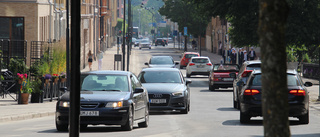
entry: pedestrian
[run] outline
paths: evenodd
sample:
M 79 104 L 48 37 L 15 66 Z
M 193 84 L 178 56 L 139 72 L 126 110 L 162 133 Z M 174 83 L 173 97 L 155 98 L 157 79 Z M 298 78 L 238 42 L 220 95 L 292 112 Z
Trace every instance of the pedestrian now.
M 90 49 L 87 55 L 87 56 L 89 67 L 90 72 L 92 69 L 93 55 L 91 51 Z
M 196 42 L 194 38 L 192 41 L 192 48 L 196 50 Z
M 241 66 L 243 62 L 244 55 L 243 50 L 244 49 L 240 48 L 238 56 L 239 60 L 238 58 L 239 64 L 239 66 Z
M 251 47 L 251 51 L 248 52 L 248 57 L 249 55 L 250 60 L 254 60 L 256 58 L 256 54 L 254 50 L 253 51 L 253 47 Z
M 236 60 L 237 56 L 236 50 L 233 48 L 232 47 L 231 60 L 231 64 L 236 64 Z
M 246 50 L 244 50 L 243 53 L 243 62 L 248 61 L 248 55 Z
M 222 43 L 223 42 L 219 41 L 219 52 L 221 56 L 223 51 L 222 48 Z
M 103 52 L 99 50 L 98 55 L 97 53 L 98 65 L 98 70 L 101 70 L 102 65 L 103 53 Z
M 226 61 L 226 47 L 223 48 L 225 49 L 223 49 L 221 54 L 223 59 L 223 63 L 227 62 Z

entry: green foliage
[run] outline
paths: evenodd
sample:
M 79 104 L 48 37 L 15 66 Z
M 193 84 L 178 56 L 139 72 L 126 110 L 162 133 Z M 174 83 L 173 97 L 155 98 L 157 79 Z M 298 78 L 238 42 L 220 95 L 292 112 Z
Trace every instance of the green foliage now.
M 22 88 L 21 93 L 29 93 L 29 94 L 33 92 L 32 84 L 30 83 L 33 83 L 29 81 L 31 80 L 26 80 L 26 81 L 27 82 L 22 84 Z
M 32 89 L 33 89 L 32 93 L 39 93 L 43 92 L 41 89 L 42 83 L 41 79 L 37 78 L 35 80 L 31 82 Z
M 9 69 L 14 75 L 17 75 L 17 73 L 27 73 L 29 68 L 27 67 L 25 62 L 24 59 L 15 58 L 11 58 L 10 60 Z

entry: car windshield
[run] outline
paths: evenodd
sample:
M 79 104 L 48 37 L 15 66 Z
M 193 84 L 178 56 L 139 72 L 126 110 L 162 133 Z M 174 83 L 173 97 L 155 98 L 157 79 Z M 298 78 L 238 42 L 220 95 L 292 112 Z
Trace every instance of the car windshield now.
M 141 82 L 142 83 L 182 83 L 181 76 L 180 78 L 180 73 L 177 71 L 144 71 L 139 75 L 139 79 Z
M 199 55 L 195 54 L 187 54 L 186 53 L 185 58 L 197 57 Z
M 219 64 L 221 65 L 216 65 L 214 66 L 214 70 L 239 70 L 239 67 L 237 65 L 229 64 Z
M 99 75 L 91 74 L 89 75 L 81 75 L 81 90 L 84 91 L 120 91 L 127 92 L 129 91 L 128 84 L 129 86 L 127 76 L 123 75 Z
M 172 58 L 168 57 L 153 57 L 155 58 L 151 58 L 150 63 L 151 64 L 174 64 L 174 60 L 173 62 Z
M 291 74 L 287 74 L 287 85 L 290 86 L 297 86 L 298 84 L 298 80 L 296 76 Z M 256 74 L 258 75 L 255 75 L 252 81 L 251 85 L 254 86 L 262 86 L 261 78 L 261 74 Z
M 196 63 L 209 63 L 209 60 L 206 58 L 196 58 L 191 60 L 193 61 L 191 62 Z
M 141 40 L 141 43 L 149 43 L 149 40 Z

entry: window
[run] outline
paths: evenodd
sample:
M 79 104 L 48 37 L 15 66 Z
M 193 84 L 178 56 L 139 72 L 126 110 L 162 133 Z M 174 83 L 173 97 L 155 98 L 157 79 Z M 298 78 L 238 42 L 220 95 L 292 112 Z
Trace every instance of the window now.
M 0 39 L 20 40 L 24 40 L 24 18 L 22 17 L 0 17 Z

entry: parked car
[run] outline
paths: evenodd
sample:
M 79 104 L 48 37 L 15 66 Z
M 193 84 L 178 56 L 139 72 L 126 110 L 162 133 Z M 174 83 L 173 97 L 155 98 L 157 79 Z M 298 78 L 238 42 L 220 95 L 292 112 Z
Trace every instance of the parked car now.
M 162 38 L 164 41 L 167 46 L 168 44 L 168 38 Z
M 155 46 L 160 45 L 165 46 L 166 45 L 165 41 L 161 38 L 157 38 L 155 41 Z
M 189 62 L 190 58 L 193 57 L 198 57 L 201 55 L 197 52 L 184 52 L 182 56 L 180 56 L 181 60 L 180 61 L 180 69 L 183 69 L 181 68 L 186 67 Z
M 151 48 L 151 44 L 149 40 L 150 39 L 142 39 L 139 44 L 139 49 L 146 48 L 152 49 Z
M 213 66 L 209 58 L 208 57 L 204 57 L 200 56 L 202 57 L 192 57 L 186 68 L 186 77 L 191 77 L 191 75 L 204 75 L 209 76 L 210 74 L 210 72 L 213 68 Z
M 288 101 L 289 105 L 289 117 L 297 117 L 300 123 L 305 124 L 309 124 L 309 96 L 306 87 L 312 86 L 312 83 L 310 82 L 303 83 L 299 74 L 294 70 L 287 70 Z M 245 123 L 249 122 L 251 117 L 262 116 L 262 99 L 261 95 L 262 91 L 261 74 L 261 70 L 254 70 L 249 77 L 246 85 L 241 89 L 241 93 L 239 98 L 240 104 L 240 122 Z M 236 84 L 243 85 L 244 81 L 240 81 Z
M 244 86 L 239 86 L 236 84 L 240 81 L 243 81 L 245 85 L 248 78 L 251 72 L 256 69 L 257 70 L 261 69 L 261 61 L 259 60 L 254 60 L 252 61 L 247 61 L 243 63 L 239 71 L 238 75 L 237 75 L 234 73 L 230 73 L 231 76 L 232 74 L 234 79 L 233 84 L 233 107 L 239 109 L 239 97 L 241 89 Z
M 223 88 L 233 87 L 233 78 L 228 75 L 232 72 L 238 74 L 239 69 L 239 65 L 235 64 L 215 64 L 210 72 L 209 81 L 209 90 L 212 91 L 216 89 Z
M 176 68 L 145 68 L 139 73 L 138 78 L 142 84 L 148 91 L 150 102 L 150 112 L 173 112 L 177 110 L 186 115 L 190 110 L 190 90 L 188 84 L 190 84 L 192 80 L 185 80 L 180 70 Z
M 150 62 L 146 62 L 145 65 L 149 65 L 147 66 L 151 68 L 154 67 L 160 67 L 175 68 L 175 66 L 179 64 L 178 62 L 174 62 L 173 58 L 170 56 L 152 56 L 149 61 Z
M 127 130 L 129 131 L 133 129 L 133 123 L 137 122 L 139 127 L 148 127 L 149 121 L 149 104 L 148 93 L 134 74 L 130 72 L 120 71 L 92 71 L 90 72 L 82 72 L 80 82 L 81 80 L 81 91 L 80 93 L 81 97 L 80 104 L 80 124 L 81 128 L 85 128 L 88 125 L 121 125 L 122 130 Z M 70 96 L 69 92 L 65 92 L 58 101 L 56 105 L 56 114 L 55 118 L 56 124 L 56 129 L 59 131 L 67 131 L 69 122 L 69 108 Z

